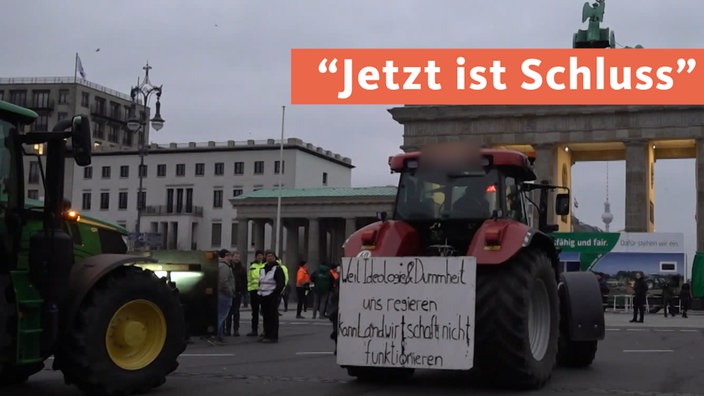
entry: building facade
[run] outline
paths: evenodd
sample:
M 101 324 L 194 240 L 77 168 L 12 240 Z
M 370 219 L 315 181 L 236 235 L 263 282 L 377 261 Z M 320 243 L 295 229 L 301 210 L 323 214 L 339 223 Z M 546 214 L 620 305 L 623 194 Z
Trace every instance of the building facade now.
M 349 187 L 351 183 L 351 160 L 296 138 L 288 138 L 283 145 L 283 163 L 280 162 L 281 145 L 279 140 L 214 142 L 156 145 L 149 145 L 144 158 L 141 218 L 140 235 L 151 248 L 179 250 L 233 248 L 238 246 L 238 225 L 237 212 L 228 200 L 240 195 L 263 189 L 292 188 L 337 187 Z M 139 151 L 99 148 L 94 151 L 91 165 L 87 167 L 69 166 L 72 171 L 70 197 L 73 207 L 86 214 L 116 223 L 137 234 L 138 174 L 140 160 Z
M 27 131 L 49 131 L 60 121 L 78 114 L 90 115 L 94 145 L 115 149 L 131 148 L 136 150 L 142 138 L 148 143 L 149 131 L 148 126 L 144 135 L 130 131 L 125 125 L 132 111 L 132 101 L 129 95 L 80 78 L 68 77 L 31 77 L 27 78 L 0 78 L 0 99 L 21 106 L 29 108 L 37 112 L 39 116 L 33 124 L 27 126 Z M 149 117 L 149 107 L 146 116 L 140 103 L 135 111 L 142 116 Z

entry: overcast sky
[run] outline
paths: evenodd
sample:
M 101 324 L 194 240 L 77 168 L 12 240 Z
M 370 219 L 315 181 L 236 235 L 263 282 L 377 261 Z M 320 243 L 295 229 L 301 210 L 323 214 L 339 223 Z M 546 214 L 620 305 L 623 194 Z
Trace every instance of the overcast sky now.
M 571 48 L 573 32 L 587 25 L 581 23 L 582 0 L 482 1 L 359 0 L 355 1 L 310 0 L 250 1 L 224 0 L 185 1 L 125 0 L 40 1 L 4 0 L 0 26 L 0 77 L 73 76 L 75 52 L 79 53 L 88 80 L 127 93 L 143 73 L 142 67 L 148 59 L 153 68 L 150 75 L 154 84 L 163 84 L 162 113 L 167 125 L 151 137 L 153 142 L 195 142 L 277 138 L 281 135 L 281 105 L 286 105 L 286 137 L 297 137 L 353 159 L 353 186 L 396 184 L 396 176 L 388 174 L 387 156 L 400 151 L 403 130 L 386 111 L 390 106 L 290 106 L 290 48 L 342 47 Z M 648 48 L 697 48 L 704 36 L 704 3 L 700 0 L 661 1 L 651 0 L 607 0 L 604 25 L 615 31 L 616 42 L 625 47 L 640 44 Z M 693 160 L 669 160 L 656 163 L 656 231 L 684 232 L 690 260 L 695 247 L 694 208 L 695 194 Z M 584 221 L 603 227 L 600 218 L 606 193 L 606 163 L 577 163 L 573 168 L 574 194 L 580 204 L 575 213 Z M 624 162 L 612 162 L 609 166 L 609 196 L 614 216 L 611 231 L 624 228 Z

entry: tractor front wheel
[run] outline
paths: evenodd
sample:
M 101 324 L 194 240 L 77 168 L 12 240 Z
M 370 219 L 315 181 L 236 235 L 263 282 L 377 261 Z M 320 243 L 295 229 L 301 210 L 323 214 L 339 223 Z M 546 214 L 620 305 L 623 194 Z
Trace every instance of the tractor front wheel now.
M 482 375 L 499 385 L 527 389 L 541 388 L 550 377 L 555 363 L 558 345 L 559 329 L 559 312 L 556 276 L 546 252 L 538 249 L 528 248 L 521 251 L 509 261 L 498 266 L 479 266 L 477 272 L 475 355 L 475 363 Z
M 178 367 L 177 358 L 186 347 L 184 318 L 177 292 L 156 276 L 153 272 L 136 267 L 120 267 L 109 274 L 98 283 L 85 299 L 77 316 L 72 333 L 68 335 L 57 357 L 61 362 L 60 367 L 68 383 L 73 383 L 87 393 L 109 394 L 128 394 L 145 391 L 164 383 L 166 376 Z

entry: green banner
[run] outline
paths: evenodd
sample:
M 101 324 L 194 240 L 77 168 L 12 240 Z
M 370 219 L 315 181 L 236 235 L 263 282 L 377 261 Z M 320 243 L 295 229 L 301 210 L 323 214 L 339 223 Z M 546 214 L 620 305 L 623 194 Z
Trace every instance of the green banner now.
M 565 252 L 596 253 L 608 253 L 616 247 L 621 235 L 620 233 L 552 233 L 555 240 L 555 245 L 560 248 Z

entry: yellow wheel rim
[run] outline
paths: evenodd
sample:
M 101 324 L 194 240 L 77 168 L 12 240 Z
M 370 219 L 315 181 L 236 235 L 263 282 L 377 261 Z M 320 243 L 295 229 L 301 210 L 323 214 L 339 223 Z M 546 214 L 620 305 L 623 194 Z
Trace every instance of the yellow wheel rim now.
M 142 299 L 127 302 L 117 310 L 111 319 L 106 334 L 106 344 L 108 355 L 115 364 L 124 370 L 138 370 L 147 366 L 158 357 L 165 343 L 167 332 L 166 320 L 160 308 L 152 302 Z

